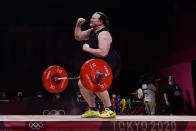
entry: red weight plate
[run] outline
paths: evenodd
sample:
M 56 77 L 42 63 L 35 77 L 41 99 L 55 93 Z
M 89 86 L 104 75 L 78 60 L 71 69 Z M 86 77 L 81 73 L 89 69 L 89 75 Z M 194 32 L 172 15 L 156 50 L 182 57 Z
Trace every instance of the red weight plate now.
M 112 82 L 113 77 L 111 68 L 110 67 L 104 60 L 98 59 L 93 59 L 86 61 L 82 66 L 80 72 L 80 77 L 81 81 L 86 87 L 94 92 L 101 92 L 107 90 L 110 86 Z M 107 75 L 100 80 L 102 81 L 98 81 L 95 76 L 96 76 L 97 73 L 103 73 Z
M 57 78 L 64 77 L 68 77 L 68 74 L 67 73 L 62 67 L 54 65 L 55 66 L 51 66 L 49 67 L 43 72 L 42 77 L 42 82 L 46 90 L 52 93 L 59 93 L 66 89 L 68 84 L 68 79 L 58 80 L 55 79 Z

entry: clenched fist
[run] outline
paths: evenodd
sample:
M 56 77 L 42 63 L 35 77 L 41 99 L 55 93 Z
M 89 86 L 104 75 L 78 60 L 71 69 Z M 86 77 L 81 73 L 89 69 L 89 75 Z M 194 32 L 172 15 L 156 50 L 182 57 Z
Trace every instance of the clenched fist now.
M 88 44 L 84 43 L 86 44 L 84 44 L 82 50 L 83 48 L 83 51 L 87 52 L 89 48 L 90 48 Z
M 77 24 L 82 25 L 86 20 L 83 18 L 78 18 L 77 23 Z

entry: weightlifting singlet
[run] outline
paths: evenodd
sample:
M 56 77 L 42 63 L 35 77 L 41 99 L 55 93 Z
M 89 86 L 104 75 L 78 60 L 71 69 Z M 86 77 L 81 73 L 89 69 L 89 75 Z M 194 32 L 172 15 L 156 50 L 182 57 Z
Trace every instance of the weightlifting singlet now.
M 100 58 L 99 56 L 99 59 L 101 59 L 105 61 L 109 64 L 111 68 L 113 73 L 113 77 L 115 78 L 119 75 L 121 68 L 121 60 L 119 56 L 115 50 L 112 43 L 111 44 L 110 49 L 108 53 L 107 57 L 103 58 Z M 91 48 L 98 49 L 98 37 L 99 33 L 103 31 L 107 31 L 109 32 L 107 28 L 103 28 L 97 32 L 93 32 L 91 33 L 88 41 L 87 42 Z M 89 54 L 88 59 L 93 59 L 98 58 L 96 56 Z

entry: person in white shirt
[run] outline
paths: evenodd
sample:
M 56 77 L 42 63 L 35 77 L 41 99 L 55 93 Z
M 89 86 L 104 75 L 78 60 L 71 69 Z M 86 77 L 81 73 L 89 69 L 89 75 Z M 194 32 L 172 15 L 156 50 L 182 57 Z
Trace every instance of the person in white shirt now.
M 156 93 L 157 89 L 154 83 L 154 81 L 152 77 L 148 75 L 143 75 L 140 81 L 142 86 L 143 94 L 144 92 L 145 104 L 145 110 L 147 115 L 155 115 L 156 103 Z

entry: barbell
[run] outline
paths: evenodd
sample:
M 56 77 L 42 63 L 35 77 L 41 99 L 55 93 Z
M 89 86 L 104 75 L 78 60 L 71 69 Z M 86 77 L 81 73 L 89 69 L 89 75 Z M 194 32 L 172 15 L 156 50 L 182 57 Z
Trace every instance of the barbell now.
M 83 64 L 80 70 L 80 76 L 76 77 L 69 77 L 68 74 L 65 69 L 57 65 L 54 65 L 49 67 L 45 69 L 42 75 L 42 83 L 46 90 L 52 93 L 59 93 L 63 91 L 67 88 L 68 84 L 68 81 L 71 79 L 80 79 L 83 85 L 90 90 L 94 92 L 101 92 L 107 90 L 110 86 L 112 82 L 113 76 L 112 71 L 108 63 L 103 60 L 99 59 L 90 59 Z

